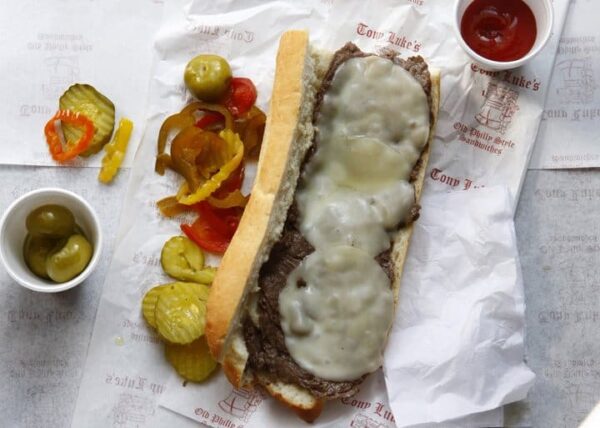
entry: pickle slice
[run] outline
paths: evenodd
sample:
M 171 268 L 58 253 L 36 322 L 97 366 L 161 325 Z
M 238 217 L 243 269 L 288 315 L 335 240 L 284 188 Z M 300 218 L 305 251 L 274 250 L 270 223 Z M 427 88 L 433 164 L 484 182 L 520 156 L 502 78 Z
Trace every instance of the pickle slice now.
M 161 285 L 154 287 L 145 293 L 142 303 L 142 313 L 147 323 L 156 329 L 155 310 L 159 295 L 162 289 L 166 288 L 166 285 Z
M 73 84 L 60 98 L 58 107 L 62 110 L 68 110 L 81 113 L 93 122 L 95 130 L 93 138 L 88 149 L 81 156 L 88 156 L 101 150 L 104 145 L 109 142 L 111 136 L 114 128 L 115 120 L 115 109 L 114 105 L 107 97 L 103 95 L 90 85 L 86 84 Z M 78 127 L 63 124 L 62 128 L 65 138 L 69 142 L 77 141 L 82 136 L 83 130 Z
M 217 367 L 217 363 L 210 354 L 205 337 L 201 337 L 188 345 L 181 345 L 169 343 L 165 343 L 165 354 L 166 358 L 175 369 L 180 376 L 189 381 L 200 382 L 206 379 Z
M 210 290 L 208 286 L 204 284 L 189 282 L 176 282 L 168 285 L 172 285 L 182 292 L 188 292 L 196 295 L 200 301 L 206 303 Z
M 206 284 L 209 285 L 213 282 L 217 269 L 218 268 L 210 266 L 206 266 L 199 272 L 198 273 L 198 282 L 202 284 Z
M 161 263 L 164 270 L 169 276 L 182 281 L 189 281 L 199 283 L 207 283 L 208 275 L 201 273 L 204 266 L 204 255 L 202 251 L 199 247 L 186 237 L 182 236 L 176 236 L 171 238 L 165 243 L 161 252 Z
M 156 327 L 160 335 L 166 340 L 173 343 L 182 344 L 188 344 L 195 340 L 204 334 L 205 324 L 206 301 L 208 297 L 209 288 L 204 285 L 191 283 L 178 282 L 166 285 L 164 289 L 160 290 L 156 304 L 155 313 L 155 319 Z

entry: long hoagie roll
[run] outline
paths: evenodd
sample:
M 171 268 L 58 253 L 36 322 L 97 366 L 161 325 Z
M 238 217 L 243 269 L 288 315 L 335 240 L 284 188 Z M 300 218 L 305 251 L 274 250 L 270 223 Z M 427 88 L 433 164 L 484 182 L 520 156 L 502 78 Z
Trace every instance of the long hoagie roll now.
M 391 51 L 377 55 L 366 53 L 350 43 L 332 54 L 312 48 L 306 31 L 284 32 L 279 45 L 271 103 L 254 188 L 238 229 L 219 267 L 208 302 L 206 333 L 211 353 L 220 361 L 229 380 L 236 387 L 259 385 L 310 422 L 320 414 L 324 401 L 354 395 L 365 377 L 380 366 L 391 323 L 414 220 L 418 218 L 420 196 L 439 105 L 439 78 L 421 57 L 401 58 Z

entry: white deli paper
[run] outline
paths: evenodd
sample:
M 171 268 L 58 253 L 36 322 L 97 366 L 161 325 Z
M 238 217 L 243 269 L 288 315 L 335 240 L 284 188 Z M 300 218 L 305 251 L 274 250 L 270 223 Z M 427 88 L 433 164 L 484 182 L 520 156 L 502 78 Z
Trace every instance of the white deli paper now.
M 600 5 L 597 1 L 587 0 L 579 0 L 571 2 L 568 16 L 558 49 L 547 102 L 536 145 L 531 159 L 530 168 L 554 169 L 563 168 L 583 168 L 600 167 L 600 147 L 598 143 L 598 127 L 600 123 L 600 31 L 597 22 L 597 17 L 600 10 Z
M 482 411 L 525 398 L 535 376 L 523 363 L 524 298 L 509 191 L 502 187 L 491 187 L 470 192 L 455 192 L 439 195 L 429 193 L 421 199 L 421 215 L 415 226 L 399 297 L 400 305 L 388 345 L 395 352 L 388 352 L 384 367 L 388 392 L 399 427 L 428 422 L 439 422 Z
M 117 124 L 120 117 L 125 116 L 134 121 L 134 130 L 123 166 L 130 166 L 142 134 L 146 112 L 148 86 L 152 61 L 153 38 L 159 26 L 162 12 L 162 0 L 105 0 L 97 2 L 71 0 L 51 1 L 20 0 L 3 2 L 0 17 L 0 71 L 3 77 L 0 81 L 0 91 L 3 95 L 0 105 L 0 140 L 0 164 L 60 166 L 51 158 L 44 137 L 44 125 L 58 109 L 59 97 L 73 83 L 89 83 L 115 103 Z M 87 158 L 78 158 L 70 163 L 71 166 L 100 166 L 103 152 Z M 2 37 L 2 33 L 11 36 Z
M 235 390 L 222 373 L 211 378 L 206 384 L 197 385 L 189 384 L 183 387 L 181 378 L 173 376 L 167 385 L 169 392 L 164 394 L 160 401 L 161 405 L 210 427 L 253 428 L 273 427 L 306 428 L 307 424 L 288 409 L 258 390 Z M 339 400 L 327 403 L 322 414 L 309 426 L 318 428 L 361 427 L 393 428 L 397 426 L 388 402 L 383 373 L 379 370 L 368 377 L 361 386 L 358 394 L 351 398 Z M 496 427 L 503 425 L 503 415 L 500 409 L 446 422 L 442 428 L 477 428 L 485 426 Z M 421 425 L 419 428 L 435 428 Z
M 600 217 L 589 214 L 600 212 L 600 175 L 594 170 L 564 171 L 530 170 L 520 199 L 516 222 L 516 228 L 525 285 L 527 339 L 526 352 L 528 365 L 537 373 L 536 381 L 527 398 L 527 409 L 531 411 L 523 414 L 512 426 L 528 426 L 550 428 L 578 427 L 598 403 L 600 395 L 600 310 L 598 297 L 600 290 L 600 266 L 597 261 L 600 254 Z
M 406 1 L 377 2 L 377 7 L 358 1 L 333 2 L 329 21 L 324 22 L 330 2 L 303 5 L 285 2 L 235 2 L 208 5 L 201 1 L 171 2 L 165 10 L 165 21 L 156 42 L 157 56 L 150 91 L 149 121 L 134 166 L 120 228 L 119 239 L 99 310 L 72 426 L 102 426 L 106 420 L 135 420 L 139 426 L 161 426 L 174 416 L 156 404 L 214 427 L 268 426 L 298 423 L 293 415 L 256 392 L 234 391 L 219 373 L 206 384 L 181 386 L 181 381 L 164 360 L 161 343 L 140 317 L 140 300 L 147 289 L 169 280 L 160 269 L 159 254 L 164 241 L 179 232 L 179 221 L 160 217 L 153 202 L 176 191 L 179 182 L 174 175 L 158 176 L 153 172 L 156 138 L 160 125 L 166 116 L 180 110 L 187 100 L 180 73 L 189 58 L 199 52 L 215 52 L 230 59 L 235 75 L 253 78 L 259 92 L 259 105 L 264 108 L 270 94 L 278 38 L 285 29 L 310 28 L 314 43 L 334 50 L 350 39 L 369 52 L 392 45 L 404 55 L 420 53 L 443 72 L 441 107 L 438 132 L 427 173 L 426 192 L 431 201 L 461 196 L 447 195 L 449 190 L 470 190 L 502 183 L 509 188 L 492 211 L 484 211 L 508 231 L 506 212 L 512 212 L 540 118 L 546 84 L 553 57 L 554 40 L 543 54 L 514 80 L 505 75 L 490 76 L 471 63 L 451 35 L 450 3 L 443 0 L 428 0 L 421 5 Z M 314 426 L 406 426 L 456 418 L 491 409 L 523 397 L 532 376 L 522 365 L 522 323 L 489 322 L 485 333 L 514 338 L 510 354 L 498 353 L 503 374 L 515 370 L 521 374 L 502 386 L 508 392 L 499 400 L 489 375 L 473 384 L 471 367 L 444 364 L 431 370 L 446 373 L 449 383 L 417 376 L 392 363 L 408 348 L 388 347 L 385 366 L 386 378 L 374 374 L 354 399 L 331 403 Z M 413 412 L 394 399 L 388 404 L 385 387 L 396 398 L 394 385 L 403 385 L 408 376 L 416 391 L 428 390 L 428 382 L 435 382 L 434 395 L 422 396 L 424 404 L 455 393 L 457 384 L 466 383 L 475 389 L 450 412 L 446 408 L 438 414 Z M 489 104 L 498 97 L 517 112 L 502 128 L 493 129 L 497 124 L 481 120 L 495 116 Z M 501 426 L 500 411 L 493 411 L 453 423 L 457 426 Z M 496 348 L 483 346 L 490 338 L 475 335 L 455 344 L 459 350 L 481 349 L 484 353 L 497 352 Z M 522 321 L 522 309 L 508 300 L 500 302 L 496 310 Z M 516 260 L 515 242 L 505 235 L 499 242 L 514 242 L 497 260 Z M 510 274 L 497 289 L 516 290 L 518 301 L 520 283 Z M 453 211 L 437 213 L 440 227 L 456 228 L 456 222 L 449 221 Z M 557 29 L 559 33 L 567 1 L 557 2 Z M 487 272 L 484 265 L 469 276 L 472 281 L 485 279 Z M 437 242 L 421 241 L 416 247 L 437 248 Z M 479 290 L 482 299 L 494 295 L 495 289 Z M 403 282 L 406 294 L 420 284 Z M 401 315 L 413 303 L 401 301 Z M 403 333 L 401 325 L 396 324 L 393 338 Z M 430 309 L 444 309 L 441 300 Z M 464 212 L 456 205 L 456 216 Z M 479 370 L 496 370 L 480 365 Z M 469 223 L 465 220 L 463 227 L 468 231 Z M 479 142 L 491 138 L 491 144 Z M 426 279 L 428 271 L 419 271 Z

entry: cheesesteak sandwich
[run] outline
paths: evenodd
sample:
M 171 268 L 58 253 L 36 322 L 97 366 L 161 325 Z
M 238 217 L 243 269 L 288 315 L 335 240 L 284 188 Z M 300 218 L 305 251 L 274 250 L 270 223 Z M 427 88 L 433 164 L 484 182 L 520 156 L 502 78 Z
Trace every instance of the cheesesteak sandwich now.
M 386 340 L 392 324 L 398 288 L 414 220 L 418 217 L 420 195 L 438 108 L 439 76 L 431 72 L 422 57 L 403 59 L 391 52 L 380 55 L 365 53 L 350 42 L 332 55 L 311 48 L 306 31 L 290 31 L 281 36 L 272 97 L 254 188 L 239 228 L 222 260 L 208 300 L 206 334 L 210 350 L 221 363 L 230 382 L 237 387 L 259 385 L 310 422 L 319 415 L 326 400 L 352 396 L 366 376 L 381 366 Z

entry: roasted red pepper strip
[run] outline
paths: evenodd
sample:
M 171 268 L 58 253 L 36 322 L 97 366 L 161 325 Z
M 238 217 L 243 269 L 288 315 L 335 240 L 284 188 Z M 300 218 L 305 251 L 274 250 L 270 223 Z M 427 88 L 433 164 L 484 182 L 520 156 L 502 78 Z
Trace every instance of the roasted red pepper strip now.
M 201 129 L 206 130 L 213 130 L 214 125 L 218 124 L 220 122 L 224 122 L 224 118 L 222 114 L 215 112 L 207 111 L 201 118 L 196 121 L 195 126 Z
M 184 224 L 181 225 L 181 229 L 187 237 L 197 244 L 201 248 L 207 251 L 219 254 L 224 253 L 228 246 L 230 241 L 231 240 L 220 235 L 213 230 L 209 226 L 198 219 L 192 225 Z
M 224 252 L 228 246 L 238 226 L 243 210 L 238 208 L 222 209 L 215 209 L 206 202 L 204 201 L 194 205 L 194 209 L 199 213 L 199 217 L 192 225 L 182 224 L 181 229 L 187 236 L 203 249 L 220 254 Z
M 230 226 L 224 218 L 217 213 L 217 211 L 206 202 L 202 201 L 195 205 L 194 208 L 199 214 L 199 220 L 206 224 L 213 230 L 218 234 L 224 237 L 230 239 L 233 235 L 236 229 L 232 230 Z
M 45 136 L 52 156 L 56 161 L 62 162 L 70 160 L 85 151 L 89 146 L 94 135 L 95 129 L 92 121 L 80 113 L 75 113 L 68 110 L 59 110 L 47 123 L 44 129 Z M 67 150 L 64 149 L 61 139 L 56 129 L 55 122 L 60 121 L 63 123 L 68 124 L 84 128 L 84 132 L 80 139 L 74 143 L 66 141 Z
M 227 94 L 222 102 L 235 118 L 249 111 L 256 101 L 257 97 L 257 92 L 253 83 L 249 78 L 231 78 L 230 87 Z
M 223 221 L 228 225 L 232 238 L 235 233 L 239 225 L 244 209 L 240 207 L 236 207 L 232 208 L 224 209 L 219 209 L 220 216 L 222 216 Z

